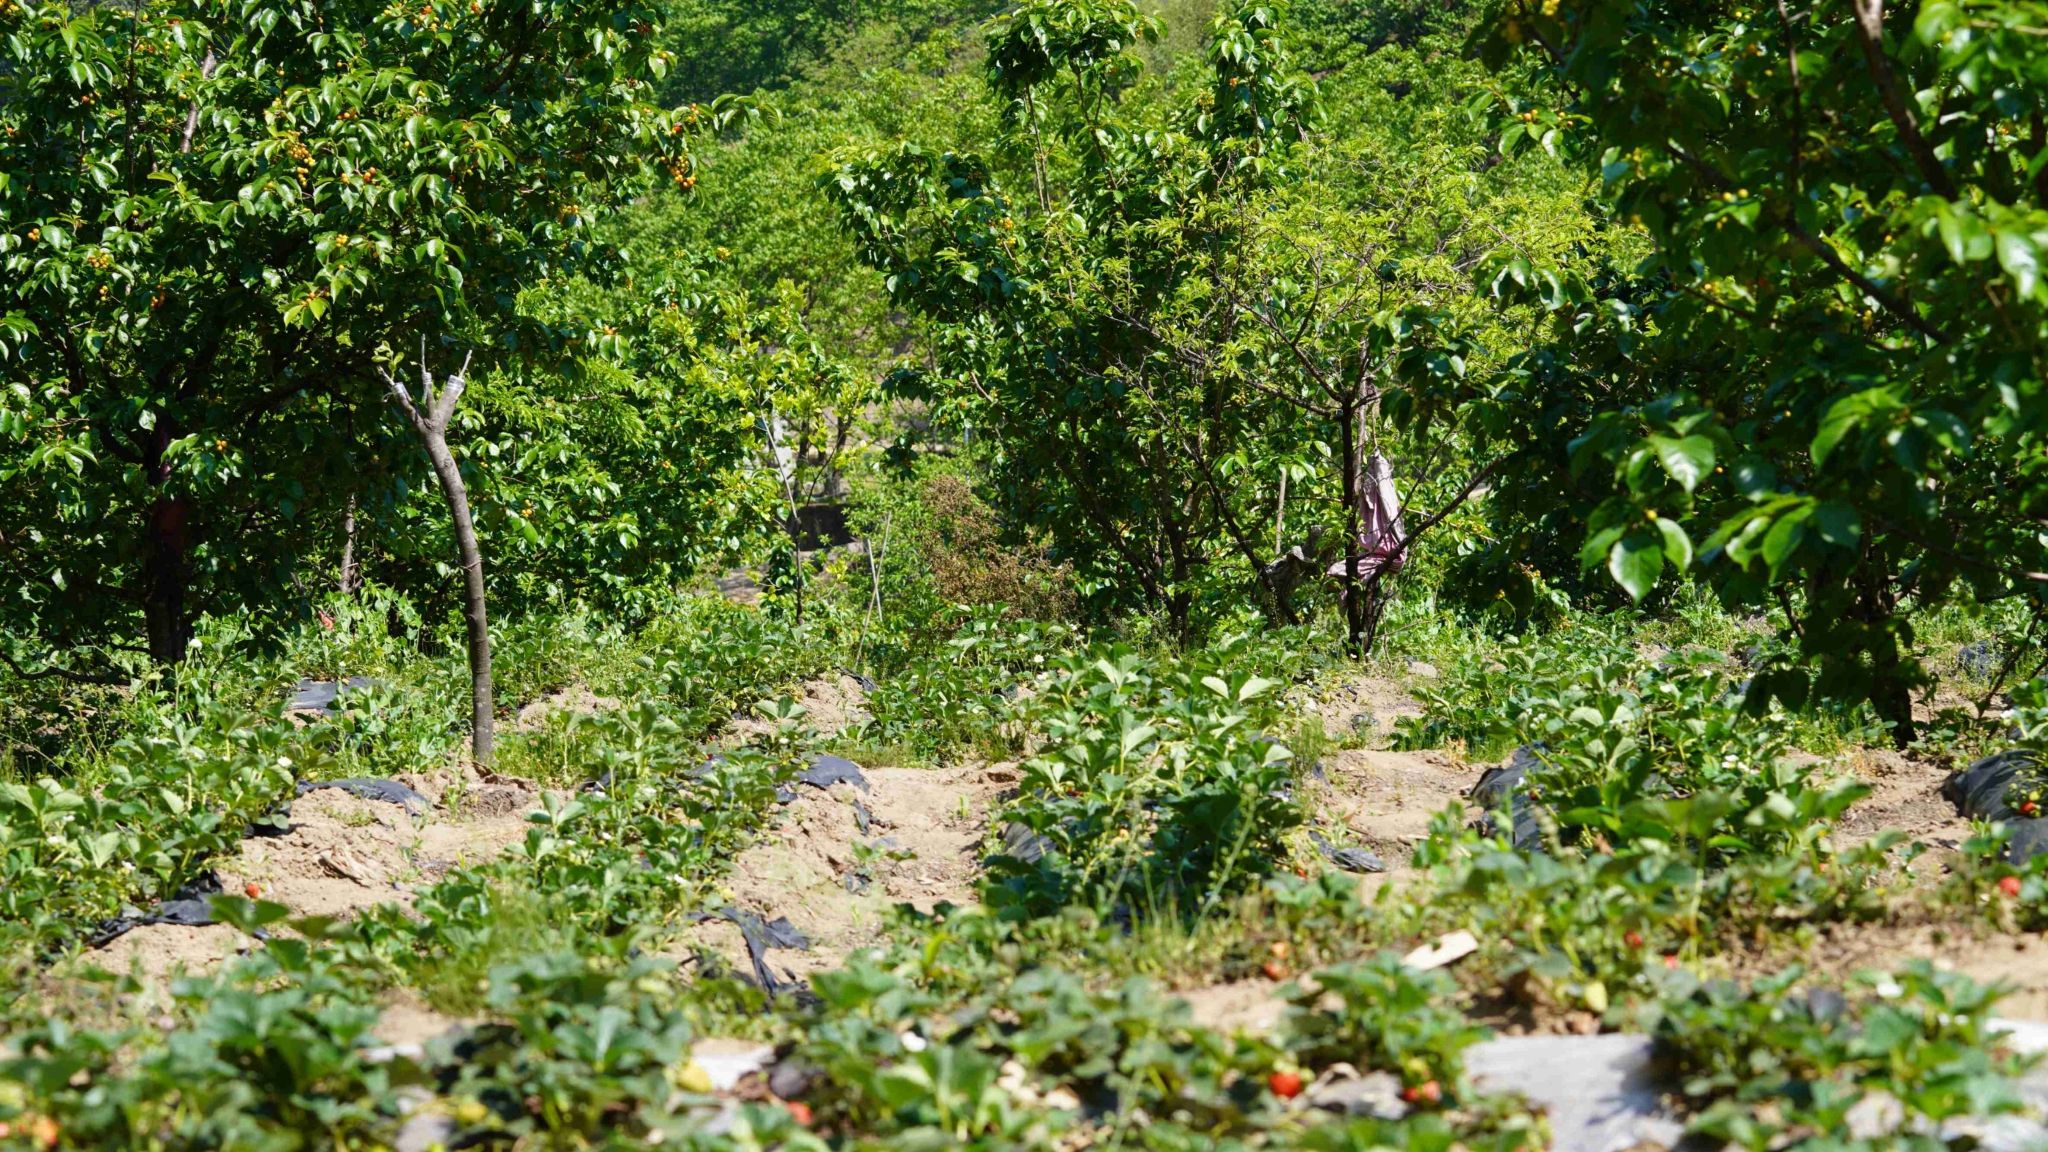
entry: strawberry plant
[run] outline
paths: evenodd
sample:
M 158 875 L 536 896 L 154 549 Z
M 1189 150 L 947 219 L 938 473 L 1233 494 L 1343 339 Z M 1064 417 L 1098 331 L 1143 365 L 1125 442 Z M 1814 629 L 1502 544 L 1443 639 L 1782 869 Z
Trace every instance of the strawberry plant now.
M 1160 1135 L 1247 1131 L 1256 1107 L 1264 1057 L 1190 1023 L 1185 1006 L 1168 1000 L 1142 979 L 1092 990 L 1074 975 L 1048 968 L 988 984 L 942 1015 L 940 998 L 894 971 L 857 959 L 844 970 L 818 977 L 821 1014 L 811 1022 L 803 1054 L 826 1073 L 832 1092 L 820 1116 L 915 1144 L 949 1131 L 958 1139 L 1044 1140 L 1084 1125 L 1084 1109 L 1119 1127 L 1148 1115 Z
M 1793 968 L 1746 988 L 1729 981 L 1693 982 L 1680 977 L 1655 1028 L 1660 1054 L 1698 1112 L 1689 1125 L 1694 1134 L 1738 1148 L 1837 1147 L 1834 1134 L 1869 1129 L 1868 1115 L 1893 1115 L 1868 1146 L 1947 1147 L 1938 1130 L 1944 1120 L 1993 1116 L 2018 1110 L 2021 1100 L 2011 1079 L 2026 1065 L 2000 1052 L 1987 1021 L 1998 992 L 1919 961 L 1892 973 L 1863 973 L 1839 991 Z M 1868 1101 L 1885 1101 L 1873 1113 Z
M 863 740 L 907 748 L 921 755 L 932 756 L 954 747 L 973 745 L 999 750 L 1004 747 L 1002 728 L 1012 711 L 1011 700 L 1048 665 L 1048 660 L 1075 642 L 1076 634 L 1070 627 L 1006 619 L 998 608 L 976 607 L 953 636 L 934 655 L 911 659 L 899 670 L 885 677 L 867 697 L 872 718 L 861 730 Z
M 1598 1016 L 1623 994 L 1650 996 L 1664 970 L 1809 924 L 1876 918 L 1886 910 L 1886 894 L 1877 883 L 1888 864 L 1892 839 L 1886 837 L 1834 853 L 1819 850 L 1826 823 L 1815 824 L 1807 850 L 1783 855 L 1747 855 L 1720 860 L 1678 850 L 1671 836 L 1645 836 L 1609 851 L 1582 849 L 1556 854 L 1520 852 L 1504 837 L 1481 837 L 1463 828 L 1456 812 L 1445 812 L 1417 852 L 1414 864 L 1428 873 L 1428 899 L 1374 910 L 1414 936 L 1463 928 L 1495 943 L 1459 969 L 1473 980 L 1499 980 L 1530 1006 L 1591 1010 Z M 1323 884 L 1303 886 L 1289 917 L 1326 934 L 1356 932 L 1359 913 L 1347 913 L 1346 895 Z
M 1578 652 L 1546 645 L 1509 647 L 1502 665 L 1473 672 L 1444 693 L 1425 692 L 1426 713 L 1400 728 L 1401 741 L 1411 744 L 1461 731 L 1485 746 L 1520 743 L 1528 766 L 1515 802 L 1533 805 L 1539 821 L 1565 842 L 1619 846 L 1639 840 L 1668 844 L 1721 859 L 1744 854 L 1795 853 L 1867 791 L 1856 784 L 1818 785 L 1807 770 L 1791 763 L 1791 728 L 1782 713 L 1746 710 L 1720 656 L 1697 650 L 1672 652 L 1653 664 L 1626 648 L 1600 644 L 1596 636 Z M 1463 707 L 1472 694 L 1498 689 L 1504 697 L 1469 710 Z
M 1317 971 L 1311 984 L 1296 989 L 1290 997 L 1293 1007 L 1286 1019 L 1282 1047 L 1303 1064 L 1316 1068 L 1340 1061 L 1393 1073 L 1401 1078 L 1412 1102 L 1431 1107 L 1446 1103 L 1453 1105 L 1465 1094 L 1462 1051 L 1487 1034 L 1468 1022 L 1452 1003 L 1457 986 L 1441 971 L 1416 972 L 1392 952 L 1382 952 L 1370 959 Z
M 1039 752 L 1023 764 L 1024 783 L 1002 816 L 1035 836 L 1044 851 L 1033 861 L 1006 854 L 993 861 L 988 899 L 1027 914 L 1042 914 L 1076 902 L 1124 906 L 1136 912 L 1195 911 L 1271 872 L 1286 855 L 1284 836 L 1305 818 L 1293 792 L 1292 752 L 1265 732 L 1278 724 L 1275 682 L 1198 657 L 1153 663 L 1119 648 L 1101 648 L 1066 657 L 1041 684 L 1025 710 L 1039 737 Z
M 48 945 L 73 936 L 97 920 L 116 915 L 124 905 L 147 906 L 168 897 L 240 842 L 249 823 L 290 796 L 298 773 L 321 768 L 321 755 L 296 731 L 273 716 L 255 715 L 206 699 L 189 715 L 172 714 L 121 737 L 105 754 L 104 781 L 87 791 L 48 776 L 31 782 L 0 781 L 0 932 Z
M 154 1028 L 79 1029 L 54 1018 L 31 1025 L 15 1036 L 11 1057 L 0 1062 L 0 1081 L 23 1085 L 22 1111 L 50 1118 L 70 1147 L 186 1149 L 289 1147 L 310 1139 L 334 1148 L 369 1144 L 395 1128 L 406 1092 L 427 1082 L 423 1069 L 406 1057 L 374 1061 L 365 1056 L 380 1009 L 349 969 L 310 963 L 304 942 L 274 945 L 205 979 L 186 980 L 175 987 L 174 1014 Z M 282 906 L 227 897 L 216 900 L 217 914 L 246 930 L 278 925 L 287 912 Z

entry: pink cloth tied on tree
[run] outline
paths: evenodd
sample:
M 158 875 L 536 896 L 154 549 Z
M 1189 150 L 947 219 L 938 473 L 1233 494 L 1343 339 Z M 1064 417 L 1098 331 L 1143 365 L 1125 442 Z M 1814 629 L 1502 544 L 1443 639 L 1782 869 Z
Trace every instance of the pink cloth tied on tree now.
M 1383 572 L 1398 570 L 1404 564 L 1406 539 L 1400 498 L 1394 486 L 1391 463 L 1376 451 L 1366 462 L 1360 499 L 1360 531 L 1358 546 L 1357 578 L 1363 581 Z M 1328 575 L 1341 579 L 1347 575 L 1348 559 L 1340 558 L 1328 568 Z

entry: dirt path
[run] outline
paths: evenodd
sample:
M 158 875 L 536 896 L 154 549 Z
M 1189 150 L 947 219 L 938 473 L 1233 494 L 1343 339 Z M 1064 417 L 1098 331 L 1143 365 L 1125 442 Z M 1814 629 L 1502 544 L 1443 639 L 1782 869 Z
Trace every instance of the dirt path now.
M 1325 781 L 1311 787 L 1306 798 L 1311 811 L 1333 818 L 1350 836 L 1398 868 L 1412 856 L 1414 845 L 1425 838 L 1433 818 L 1448 807 L 1467 808 L 1465 795 L 1480 773 L 1447 753 L 1346 750 L 1324 758 Z
M 1432 819 L 1449 806 L 1467 810 L 1465 794 L 1480 773 L 1452 754 L 1438 751 L 1402 752 L 1350 746 L 1323 755 L 1320 778 L 1307 782 L 1304 799 L 1317 830 L 1336 844 L 1365 846 L 1398 869 L 1412 857 L 1414 845 L 1426 837 Z M 1332 688 L 1314 708 L 1331 740 L 1379 744 L 1389 739 L 1397 718 L 1420 714 L 1420 706 L 1401 685 L 1379 678 L 1359 677 Z
M 1925 878 L 1938 873 L 1948 853 L 1960 847 L 1970 834 L 1970 824 L 1939 791 L 1950 773 L 1949 767 L 1886 750 L 1859 750 L 1838 766 L 1841 773 L 1869 785 L 1872 793 L 1851 808 L 1836 827 L 1843 843 L 1863 843 L 1886 831 L 1900 832 L 1909 843 L 1917 841 L 1932 849 L 1913 865 L 1914 875 Z
M 928 913 L 942 903 L 974 904 L 988 814 L 1001 793 L 1018 779 L 1013 767 L 974 764 L 930 769 L 867 768 L 868 792 L 843 783 L 825 791 L 800 786 L 796 800 L 782 810 L 780 821 L 738 857 L 726 886 L 736 906 L 768 919 L 784 916 L 812 942 L 809 951 L 775 950 L 768 955 L 777 972 L 794 980 L 840 965 L 851 951 L 875 943 L 893 905 L 908 904 Z M 739 972 L 748 971 L 747 953 L 738 927 L 713 920 L 684 935 L 677 945 L 678 956 L 708 948 Z
M 2038 934 L 1997 932 L 1988 922 L 1951 918 L 1929 924 L 1923 917 L 1899 923 L 1821 925 L 1809 941 L 1786 941 L 1766 952 L 1725 957 L 1732 974 L 1744 979 L 1774 973 L 1795 964 L 1821 975 L 1843 978 L 1859 971 L 1895 970 L 1915 960 L 1929 960 L 1937 969 L 1956 972 L 1982 984 L 2003 984 L 2008 991 L 1995 1007 L 1999 1017 L 2048 1022 L 2048 939 Z
M 1421 715 L 1422 707 L 1407 690 L 1395 682 L 1375 677 L 1362 676 L 1337 685 L 1312 706 L 1324 718 L 1326 730 L 1339 738 L 1348 733 L 1374 738 L 1391 736 L 1396 720 Z

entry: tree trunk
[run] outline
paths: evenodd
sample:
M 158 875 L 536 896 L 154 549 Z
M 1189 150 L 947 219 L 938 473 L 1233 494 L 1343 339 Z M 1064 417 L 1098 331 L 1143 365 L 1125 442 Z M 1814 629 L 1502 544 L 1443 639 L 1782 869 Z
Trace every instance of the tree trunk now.
M 344 538 L 340 564 L 339 591 L 344 597 L 352 596 L 358 585 L 355 552 L 357 523 L 356 518 L 356 497 L 352 494 L 347 497 L 343 523 Z
M 1274 552 L 1276 556 L 1284 555 L 1286 551 L 1284 532 L 1284 521 L 1287 498 L 1288 472 L 1284 465 L 1280 471 L 1278 486 L 1278 497 L 1275 520 L 1275 539 Z
M 1881 669 L 1872 687 L 1871 701 L 1880 718 L 1890 724 L 1894 746 L 1899 751 L 1906 751 L 1917 739 L 1917 728 L 1912 712 L 1912 695 L 1910 686 L 1894 674 Z M 1887 661 L 1895 667 L 1897 661 Z
M 1355 658 L 1363 658 L 1364 604 L 1359 579 L 1360 554 L 1359 549 L 1362 472 L 1359 459 L 1358 406 L 1355 400 L 1347 399 L 1343 407 L 1341 438 L 1342 497 L 1346 515 L 1345 540 L 1345 564 L 1342 599 L 1346 622 L 1348 652 Z
M 489 767 L 494 747 L 494 703 L 483 563 L 464 484 L 456 462 L 442 433 L 427 440 L 427 448 L 452 517 L 465 585 L 465 617 L 472 686 L 473 759 L 479 767 Z
M 1894 746 L 1902 752 L 1916 740 L 1917 733 L 1912 711 L 1913 676 L 1900 650 L 1896 619 L 1896 599 L 1891 586 L 1889 561 L 1880 548 L 1866 540 L 1856 577 L 1858 602 L 1856 613 L 1864 627 L 1870 662 L 1871 678 L 1868 699 L 1880 719 L 1890 724 Z
M 465 617 L 472 684 L 472 759 L 477 766 L 489 768 L 494 748 L 494 704 L 483 563 L 464 484 L 458 466 L 447 445 L 447 429 L 466 382 L 468 359 L 457 373 L 445 378 L 437 396 L 422 356 L 421 406 L 416 406 L 401 384 L 385 373 L 383 379 L 410 420 L 427 451 L 452 517 L 465 585 Z
M 152 507 L 149 519 L 147 556 L 144 567 L 144 610 L 148 647 L 152 660 L 162 667 L 174 664 L 183 659 L 191 638 L 186 608 L 189 503 L 179 497 L 159 496 Z
M 145 446 L 144 465 L 146 478 L 157 493 L 148 513 L 143 568 L 143 603 L 147 644 L 153 662 L 164 668 L 183 660 L 191 638 L 187 609 L 190 501 L 168 492 L 174 466 L 165 458 L 177 435 L 169 415 L 160 415 Z

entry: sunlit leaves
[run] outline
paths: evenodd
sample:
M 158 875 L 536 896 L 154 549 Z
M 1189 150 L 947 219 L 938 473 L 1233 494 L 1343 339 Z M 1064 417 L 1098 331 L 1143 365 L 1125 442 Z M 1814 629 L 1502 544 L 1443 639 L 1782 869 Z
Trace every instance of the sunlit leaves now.
M 1714 467 L 1715 450 L 1711 440 L 1701 434 L 1681 437 L 1654 436 L 1650 440 L 1650 444 L 1667 473 L 1690 494 Z
M 654 10 L 632 0 L 607 5 L 431 0 L 316 7 L 280 0 L 156 0 L 135 6 L 16 6 L 0 49 L 0 316 L 0 350 L 9 378 L 35 382 L 37 401 L 9 414 L 9 427 L 63 427 L 75 435 L 4 437 L 0 538 L 27 541 L 27 528 L 66 520 L 73 530 L 38 543 L 45 556 L 9 574 L 10 632 L 101 635 L 130 633 L 140 561 L 150 547 L 194 548 L 202 558 L 177 566 L 201 580 L 185 610 L 278 594 L 302 547 L 325 549 L 344 495 L 411 465 L 375 432 L 372 359 L 432 342 L 539 353 L 558 337 L 524 332 L 516 301 L 529 285 L 610 259 L 585 241 L 590 225 L 655 167 L 686 173 L 690 139 L 723 123 L 724 113 L 672 112 L 652 104 Z M 182 527 L 147 545 L 154 507 Z M 41 572 L 70 572 L 75 593 L 60 595 Z
M 1664 566 L 1663 543 L 1658 533 L 1651 529 L 1638 529 L 1625 534 L 1609 548 L 1607 564 L 1610 576 L 1634 598 L 1640 600 L 1651 592 Z
M 1634 596 L 1651 564 L 1617 552 L 1616 524 L 1654 509 L 1672 520 L 1717 525 L 1698 559 L 1726 597 L 1778 608 L 1830 694 L 1864 692 L 1906 730 L 1910 624 L 1902 619 L 1962 587 L 1986 599 L 2043 592 L 2025 573 L 2048 567 L 2048 558 L 2013 506 L 2040 507 L 2037 439 L 2048 429 L 2048 294 L 2040 264 L 2048 223 L 2038 137 L 2025 127 L 2048 113 L 2037 33 L 2042 8 L 2029 0 L 1942 0 L 1886 11 L 1881 35 L 1870 37 L 1852 7 L 1799 0 L 1772 12 L 1730 3 L 1638 5 L 1625 20 L 1603 0 L 1501 7 L 1480 37 L 1498 67 L 1518 57 L 1545 79 L 1535 90 L 1507 85 L 1485 99 L 1508 149 L 1518 148 L 1557 104 L 1555 150 L 1601 178 L 1614 219 L 1654 240 L 1655 257 L 1601 287 L 1619 305 L 1656 320 L 1625 333 L 1595 309 L 1547 308 L 1574 321 L 1569 333 L 1537 352 L 1555 387 L 1605 398 L 1572 445 L 1575 475 L 1611 466 L 1617 494 L 1590 526 L 1587 565 L 1602 564 Z M 1493 279 L 1496 291 L 1533 282 L 1536 269 L 1509 266 Z

